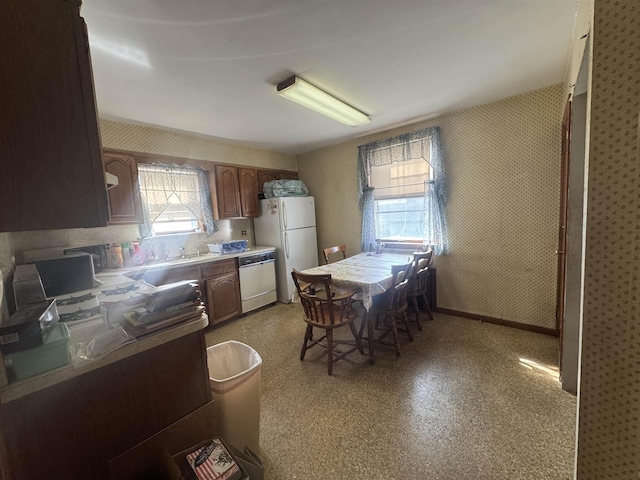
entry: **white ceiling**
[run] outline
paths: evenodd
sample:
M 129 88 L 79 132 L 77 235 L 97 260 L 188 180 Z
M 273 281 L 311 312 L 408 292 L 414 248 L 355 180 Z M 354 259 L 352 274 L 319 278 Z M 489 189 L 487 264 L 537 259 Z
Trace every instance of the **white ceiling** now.
M 549 86 L 563 81 L 578 0 L 206 0 L 84 0 L 82 13 L 88 25 L 99 114 L 104 118 L 147 124 L 202 134 L 286 153 L 299 154 L 370 133 Z M 278 96 L 274 86 L 294 73 L 371 116 L 372 121 L 364 127 L 348 127 Z

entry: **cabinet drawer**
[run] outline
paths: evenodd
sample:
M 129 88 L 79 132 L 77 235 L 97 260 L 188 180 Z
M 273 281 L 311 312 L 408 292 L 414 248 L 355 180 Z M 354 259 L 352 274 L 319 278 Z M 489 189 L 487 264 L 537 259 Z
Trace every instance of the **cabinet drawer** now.
M 200 276 L 200 272 L 199 267 L 196 266 L 192 267 L 166 268 L 159 271 L 149 272 L 144 275 L 143 279 L 148 283 L 155 286 L 163 285 L 185 280 L 199 280 Z
M 226 273 L 234 272 L 237 270 L 237 266 L 236 259 L 227 259 L 229 260 L 218 261 L 207 264 L 200 267 L 201 273 L 200 278 L 204 279 L 220 275 Z

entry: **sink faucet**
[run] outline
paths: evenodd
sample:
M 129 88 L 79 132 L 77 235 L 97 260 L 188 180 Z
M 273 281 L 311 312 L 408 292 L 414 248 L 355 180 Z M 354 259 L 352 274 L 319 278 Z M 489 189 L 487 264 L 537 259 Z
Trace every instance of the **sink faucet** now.
M 186 258 L 185 257 L 185 249 L 184 247 L 180 247 L 179 250 L 179 254 L 182 259 Z

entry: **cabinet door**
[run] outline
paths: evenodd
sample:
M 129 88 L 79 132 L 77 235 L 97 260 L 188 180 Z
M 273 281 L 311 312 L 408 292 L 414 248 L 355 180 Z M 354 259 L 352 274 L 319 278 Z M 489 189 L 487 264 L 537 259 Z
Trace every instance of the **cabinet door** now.
M 280 173 L 280 179 L 285 180 L 298 180 L 298 174 L 297 172 L 283 171 L 281 172 Z
M 207 301 L 207 310 L 210 325 L 238 316 L 241 312 L 240 289 L 238 276 L 238 272 L 236 271 L 205 280 L 205 284 Z
M 274 171 L 266 171 L 260 170 L 257 172 L 258 182 L 258 193 L 263 193 L 264 183 L 271 181 L 278 180 L 280 179 L 280 172 Z
M 117 186 L 113 187 L 108 190 L 110 220 L 109 224 L 121 224 L 142 223 L 140 192 L 138 182 L 137 164 L 132 156 L 106 153 L 103 156 L 105 171 L 117 176 L 119 182 Z
M 258 217 L 260 213 L 259 209 L 257 175 L 257 171 L 254 169 L 239 168 L 238 170 L 242 216 L 245 217 Z
M 238 172 L 236 167 L 222 166 L 218 165 L 215 167 L 216 181 L 216 190 L 218 202 L 218 212 L 220 218 L 232 218 L 241 216 L 238 176 Z
M 0 31 L 0 44 L 2 48 L 2 66 L 0 70 L 0 91 L 3 97 L 0 113 L 0 155 L 2 170 L 0 177 L 0 231 L 17 231 L 106 226 L 108 217 L 107 196 L 103 168 L 86 27 L 79 11 L 81 1 L 53 0 L 1 0 L 2 24 Z

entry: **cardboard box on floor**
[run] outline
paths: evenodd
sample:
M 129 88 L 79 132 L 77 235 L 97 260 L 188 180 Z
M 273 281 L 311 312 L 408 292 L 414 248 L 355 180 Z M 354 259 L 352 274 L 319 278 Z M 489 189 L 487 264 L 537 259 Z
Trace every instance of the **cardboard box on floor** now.
M 185 458 L 186 454 L 205 444 L 217 435 L 214 408 L 214 402 L 212 401 L 191 413 L 113 459 L 109 463 L 110 476 L 112 480 L 134 480 L 147 479 L 186 480 L 195 477 L 189 476 Z M 238 464 L 242 473 L 241 479 L 256 480 L 263 480 L 263 468 L 260 458 L 250 450 L 246 449 L 242 452 L 222 440 L 224 444 Z
M 217 435 L 217 429 L 214 410 L 214 402 L 212 401 L 179 420 L 113 459 L 109 463 L 110 476 L 114 480 L 132 480 L 142 478 L 164 478 L 172 480 L 178 480 L 182 478 L 179 469 L 173 469 L 172 476 L 166 471 L 170 463 L 167 459 L 167 453 L 172 454 L 178 453 L 207 439 Z

